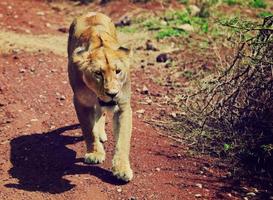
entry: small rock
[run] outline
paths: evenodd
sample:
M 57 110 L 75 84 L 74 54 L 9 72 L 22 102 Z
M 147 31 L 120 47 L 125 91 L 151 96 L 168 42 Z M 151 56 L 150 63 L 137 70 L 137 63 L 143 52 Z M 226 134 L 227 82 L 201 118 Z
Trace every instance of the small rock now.
M 157 167 L 155 170 L 159 172 L 160 170 L 161 169 Z
M 34 118 L 29 121 L 33 122 L 37 122 L 38 120 L 39 119 Z
M 151 105 L 153 101 L 151 99 L 147 99 L 146 102 L 150 105 Z
M 26 71 L 26 70 L 22 68 L 22 69 L 19 70 L 20 73 L 25 73 Z
M 147 40 L 145 46 L 146 44 L 146 50 L 151 51 L 157 51 L 158 50 L 154 45 L 151 40 Z
M 46 23 L 45 26 L 49 28 L 50 26 L 51 28 L 51 24 L 50 23 Z
M 68 28 L 64 27 L 60 27 L 59 29 L 58 27 L 58 31 L 63 33 L 67 33 L 68 32 Z
M 174 112 L 170 112 L 172 113 L 170 115 L 174 118 L 178 117 L 176 116 L 178 115 Z
M 31 72 L 35 72 L 35 68 L 33 67 L 31 67 L 30 70 Z
M 38 11 L 37 13 L 36 11 L 36 15 L 40 16 L 44 16 L 46 14 L 42 11 Z
M 140 114 L 144 114 L 145 112 L 145 110 L 143 109 L 139 109 L 141 110 L 137 110 L 136 113 Z
M 18 49 L 12 49 L 12 52 L 14 53 L 18 53 L 22 50 Z
M 273 196 L 270 196 L 269 199 L 272 200 L 273 200 Z
M 59 99 L 61 100 L 65 100 L 67 98 L 63 95 L 61 95 Z
M 201 198 L 203 196 L 200 194 L 195 194 L 196 199 L 197 198 Z
M 128 26 L 131 25 L 131 19 L 127 16 L 126 16 L 119 21 L 120 22 L 115 23 L 115 25 L 120 27 L 124 26 Z
M 148 94 L 149 92 L 148 88 L 144 85 L 141 92 L 143 94 Z
M 137 200 L 137 198 L 133 196 L 129 198 L 127 199 L 129 200 Z
M 255 196 L 257 195 L 253 192 L 249 192 L 245 195 L 250 196 Z
M 17 19 L 18 19 L 19 16 L 18 15 L 14 15 L 14 18 Z
M 173 65 L 171 64 L 173 63 L 170 62 L 166 63 L 167 64 L 163 67 L 168 68 L 169 68 Z
M 162 20 L 161 19 L 160 24 L 164 26 L 168 25 L 166 21 L 165 20 Z
M 25 31 L 26 33 L 30 33 L 32 32 L 28 29 L 26 29 Z
M 117 193 L 118 191 L 119 193 L 122 192 L 122 191 L 121 187 L 118 187 L 117 189 Z
M 63 9 L 63 8 L 56 6 L 51 6 L 52 10 L 54 10 L 58 12 L 62 11 Z
M 228 198 L 229 197 L 232 197 L 232 194 L 231 193 L 227 193 Z
M 159 62 L 166 62 L 169 58 L 168 54 L 164 53 L 159 54 L 156 58 L 156 61 Z
M 196 184 L 195 185 L 199 188 L 203 188 L 202 184 L 198 183 Z
M 248 200 L 248 197 L 243 197 L 243 200 Z
M 193 26 L 189 24 L 183 24 L 178 27 L 178 28 L 182 29 L 187 32 L 193 32 L 194 30 Z
M 200 8 L 195 5 L 189 5 L 189 7 L 188 7 L 190 11 L 190 15 L 193 16 L 197 16 L 200 12 Z
M 259 192 L 257 188 L 253 188 L 253 190 L 256 194 L 257 193 Z

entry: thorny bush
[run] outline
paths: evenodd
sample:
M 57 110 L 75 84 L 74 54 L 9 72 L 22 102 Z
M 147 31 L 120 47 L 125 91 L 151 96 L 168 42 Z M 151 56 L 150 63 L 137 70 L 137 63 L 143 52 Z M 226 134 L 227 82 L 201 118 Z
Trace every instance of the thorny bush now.
M 273 39 L 273 16 L 265 18 L 263 25 L 246 22 L 244 23 L 237 20 L 223 22 L 223 24 L 237 30 L 238 35 L 237 39 L 238 51 L 232 63 L 223 70 L 221 74 L 213 77 L 208 77 L 200 83 L 200 81 L 194 92 L 190 92 L 185 96 L 181 100 L 184 109 L 187 109 L 187 116 L 181 117 L 182 126 L 187 133 L 191 132 L 191 138 L 199 149 L 216 154 L 222 157 L 230 158 L 237 163 L 243 164 L 258 172 L 265 172 L 268 174 L 273 175 L 273 140 Z

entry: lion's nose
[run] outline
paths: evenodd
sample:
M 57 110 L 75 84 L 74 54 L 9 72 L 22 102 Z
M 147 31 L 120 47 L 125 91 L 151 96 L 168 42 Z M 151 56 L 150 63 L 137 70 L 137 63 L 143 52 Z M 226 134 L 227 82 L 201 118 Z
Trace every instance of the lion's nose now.
M 105 94 L 112 98 L 113 98 L 119 93 L 117 92 L 105 92 Z

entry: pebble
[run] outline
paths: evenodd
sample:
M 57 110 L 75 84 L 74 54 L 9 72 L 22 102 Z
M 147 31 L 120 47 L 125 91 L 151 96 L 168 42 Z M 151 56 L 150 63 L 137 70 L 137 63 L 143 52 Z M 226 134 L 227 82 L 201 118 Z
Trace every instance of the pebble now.
M 35 13 L 39 16 L 44 16 L 46 14 L 42 11 L 39 11 Z
M 149 92 L 148 88 L 144 85 L 142 89 L 142 94 L 148 94 Z
M 196 199 L 197 198 L 201 198 L 203 196 L 200 194 L 195 194 Z
M 157 167 L 155 170 L 159 172 L 160 170 L 161 169 Z
M 199 188 L 203 188 L 202 184 L 198 183 L 196 184 L 195 185 Z
M 125 16 L 125 17 L 120 20 L 120 21 L 115 24 L 116 26 L 120 26 L 120 27 L 124 26 L 128 26 L 131 25 L 131 19 L 127 16 Z
M 141 110 L 137 110 L 136 113 L 140 114 L 144 114 L 145 112 L 145 110 L 143 109 L 139 109 Z
M 170 112 L 172 113 L 170 115 L 174 118 L 178 117 L 176 116 L 178 115 L 174 112 Z
M 151 105 L 153 101 L 150 99 L 148 99 L 146 100 L 147 104 Z
M 68 32 L 68 28 L 64 27 L 60 27 L 62 28 L 58 28 L 58 31 L 63 33 L 67 33 Z
M 147 50 L 150 51 L 148 50 L 153 51 L 157 51 L 157 49 L 154 45 L 151 40 L 147 40 L 146 43 L 146 50 Z
M 65 100 L 67 98 L 63 95 L 61 95 L 60 98 L 60 100 Z
M 35 68 L 33 67 L 31 67 L 30 70 L 31 72 L 35 72 Z
M 122 190 L 119 186 L 117 189 L 117 193 L 118 191 L 119 193 L 123 191 Z
M 164 53 L 159 54 L 156 58 L 156 61 L 159 62 L 165 62 L 169 59 L 168 54 Z
M 26 70 L 22 68 L 22 69 L 19 70 L 20 73 L 25 73 L 26 71 Z
M 188 7 L 190 11 L 190 15 L 193 16 L 197 16 L 200 12 L 200 8 L 195 5 L 189 5 L 189 7 Z
M 50 26 L 51 28 L 51 24 L 50 23 L 46 23 L 45 26 L 49 28 Z
M 193 32 L 194 30 L 193 26 L 189 24 L 183 24 L 181 25 L 177 28 L 183 29 L 185 31 L 189 32 Z
M 245 195 L 250 196 L 255 196 L 257 195 L 253 192 L 249 192 Z
M 12 52 L 14 53 L 18 53 L 22 50 L 18 49 L 12 49 Z
M 133 196 L 129 198 L 127 199 L 129 200 L 137 200 L 137 198 Z

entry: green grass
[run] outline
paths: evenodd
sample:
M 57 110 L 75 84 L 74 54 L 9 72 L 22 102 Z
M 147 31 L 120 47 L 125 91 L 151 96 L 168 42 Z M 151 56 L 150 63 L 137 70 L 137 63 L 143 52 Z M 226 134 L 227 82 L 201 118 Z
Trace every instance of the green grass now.
M 266 2 L 263 0 L 251 0 L 250 2 L 250 6 L 254 8 L 266 8 L 267 6 Z
M 187 33 L 183 30 L 181 30 L 169 27 L 166 27 L 162 29 L 156 34 L 156 38 L 158 39 L 162 39 L 168 37 L 175 37 L 183 35 L 187 35 Z
M 142 26 L 148 30 L 157 31 L 155 35 L 156 39 L 163 39 L 169 37 L 173 37 L 186 36 L 190 33 L 185 30 L 181 29 L 180 26 L 184 24 L 188 24 L 192 26 L 195 31 L 198 32 L 205 34 L 209 32 L 209 26 L 208 19 L 206 18 L 196 17 L 190 16 L 190 15 L 189 11 L 185 10 L 181 10 L 183 11 L 168 11 L 162 16 L 158 18 L 154 17 L 148 19 L 141 22 Z
M 123 27 L 118 27 L 118 31 L 126 33 L 135 33 L 139 30 L 137 29 L 139 28 L 130 26 L 125 26 Z
M 241 5 L 242 3 L 242 1 L 240 0 L 223 0 L 223 2 L 231 6 L 234 5 Z
M 189 0 L 178 0 L 179 3 L 184 4 L 188 4 L 189 2 Z
M 268 17 L 273 15 L 273 13 L 264 11 L 260 13 L 259 12 L 258 17 L 259 17 L 263 18 Z
M 204 0 L 204 4 L 209 6 L 210 17 L 199 16 L 192 16 L 189 10 L 185 9 L 181 10 L 169 10 L 159 16 L 149 16 L 145 18 L 140 18 L 135 21 L 133 26 L 129 27 L 122 27 L 120 30 L 127 33 L 134 33 L 141 30 L 152 32 L 156 39 L 164 39 L 170 37 L 182 37 L 194 34 L 197 34 L 203 37 L 210 35 L 215 37 L 224 35 L 226 28 L 221 27 L 219 23 L 216 22 L 219 21 L 219 18 L 234 18 L 225 22 L 231 25 L 237 26 L 239 23 L 240 27 L 244 26 L 252 26 L 249 24 L 241 25 L 239 20 L 229 15 L 228 17 L 226 13 L 218 12 L 217 9 L 218 5 L 226 4 L 230 6 L 236 5 L 247 6 L 251 6 L 252 9 L 261 8 L 265 8 L 267 5 L 270 6 L 266 0 Z M 264 11 L 257 15 L 257 17 L 266 17 L 272 15 L 272 13 Z M 183 30 L 182 24 L 188 24 L 192 26 L 193 30 Z M 188 3 L 188 0 L 180 0 L 179 3 Z M 235 12 L 234 16 L 240 16 L 240 13 L 236 14 Z M 214 19 L 218 19 L 217 21 Z M 232 33 L 231 31 L 228 32 Z

